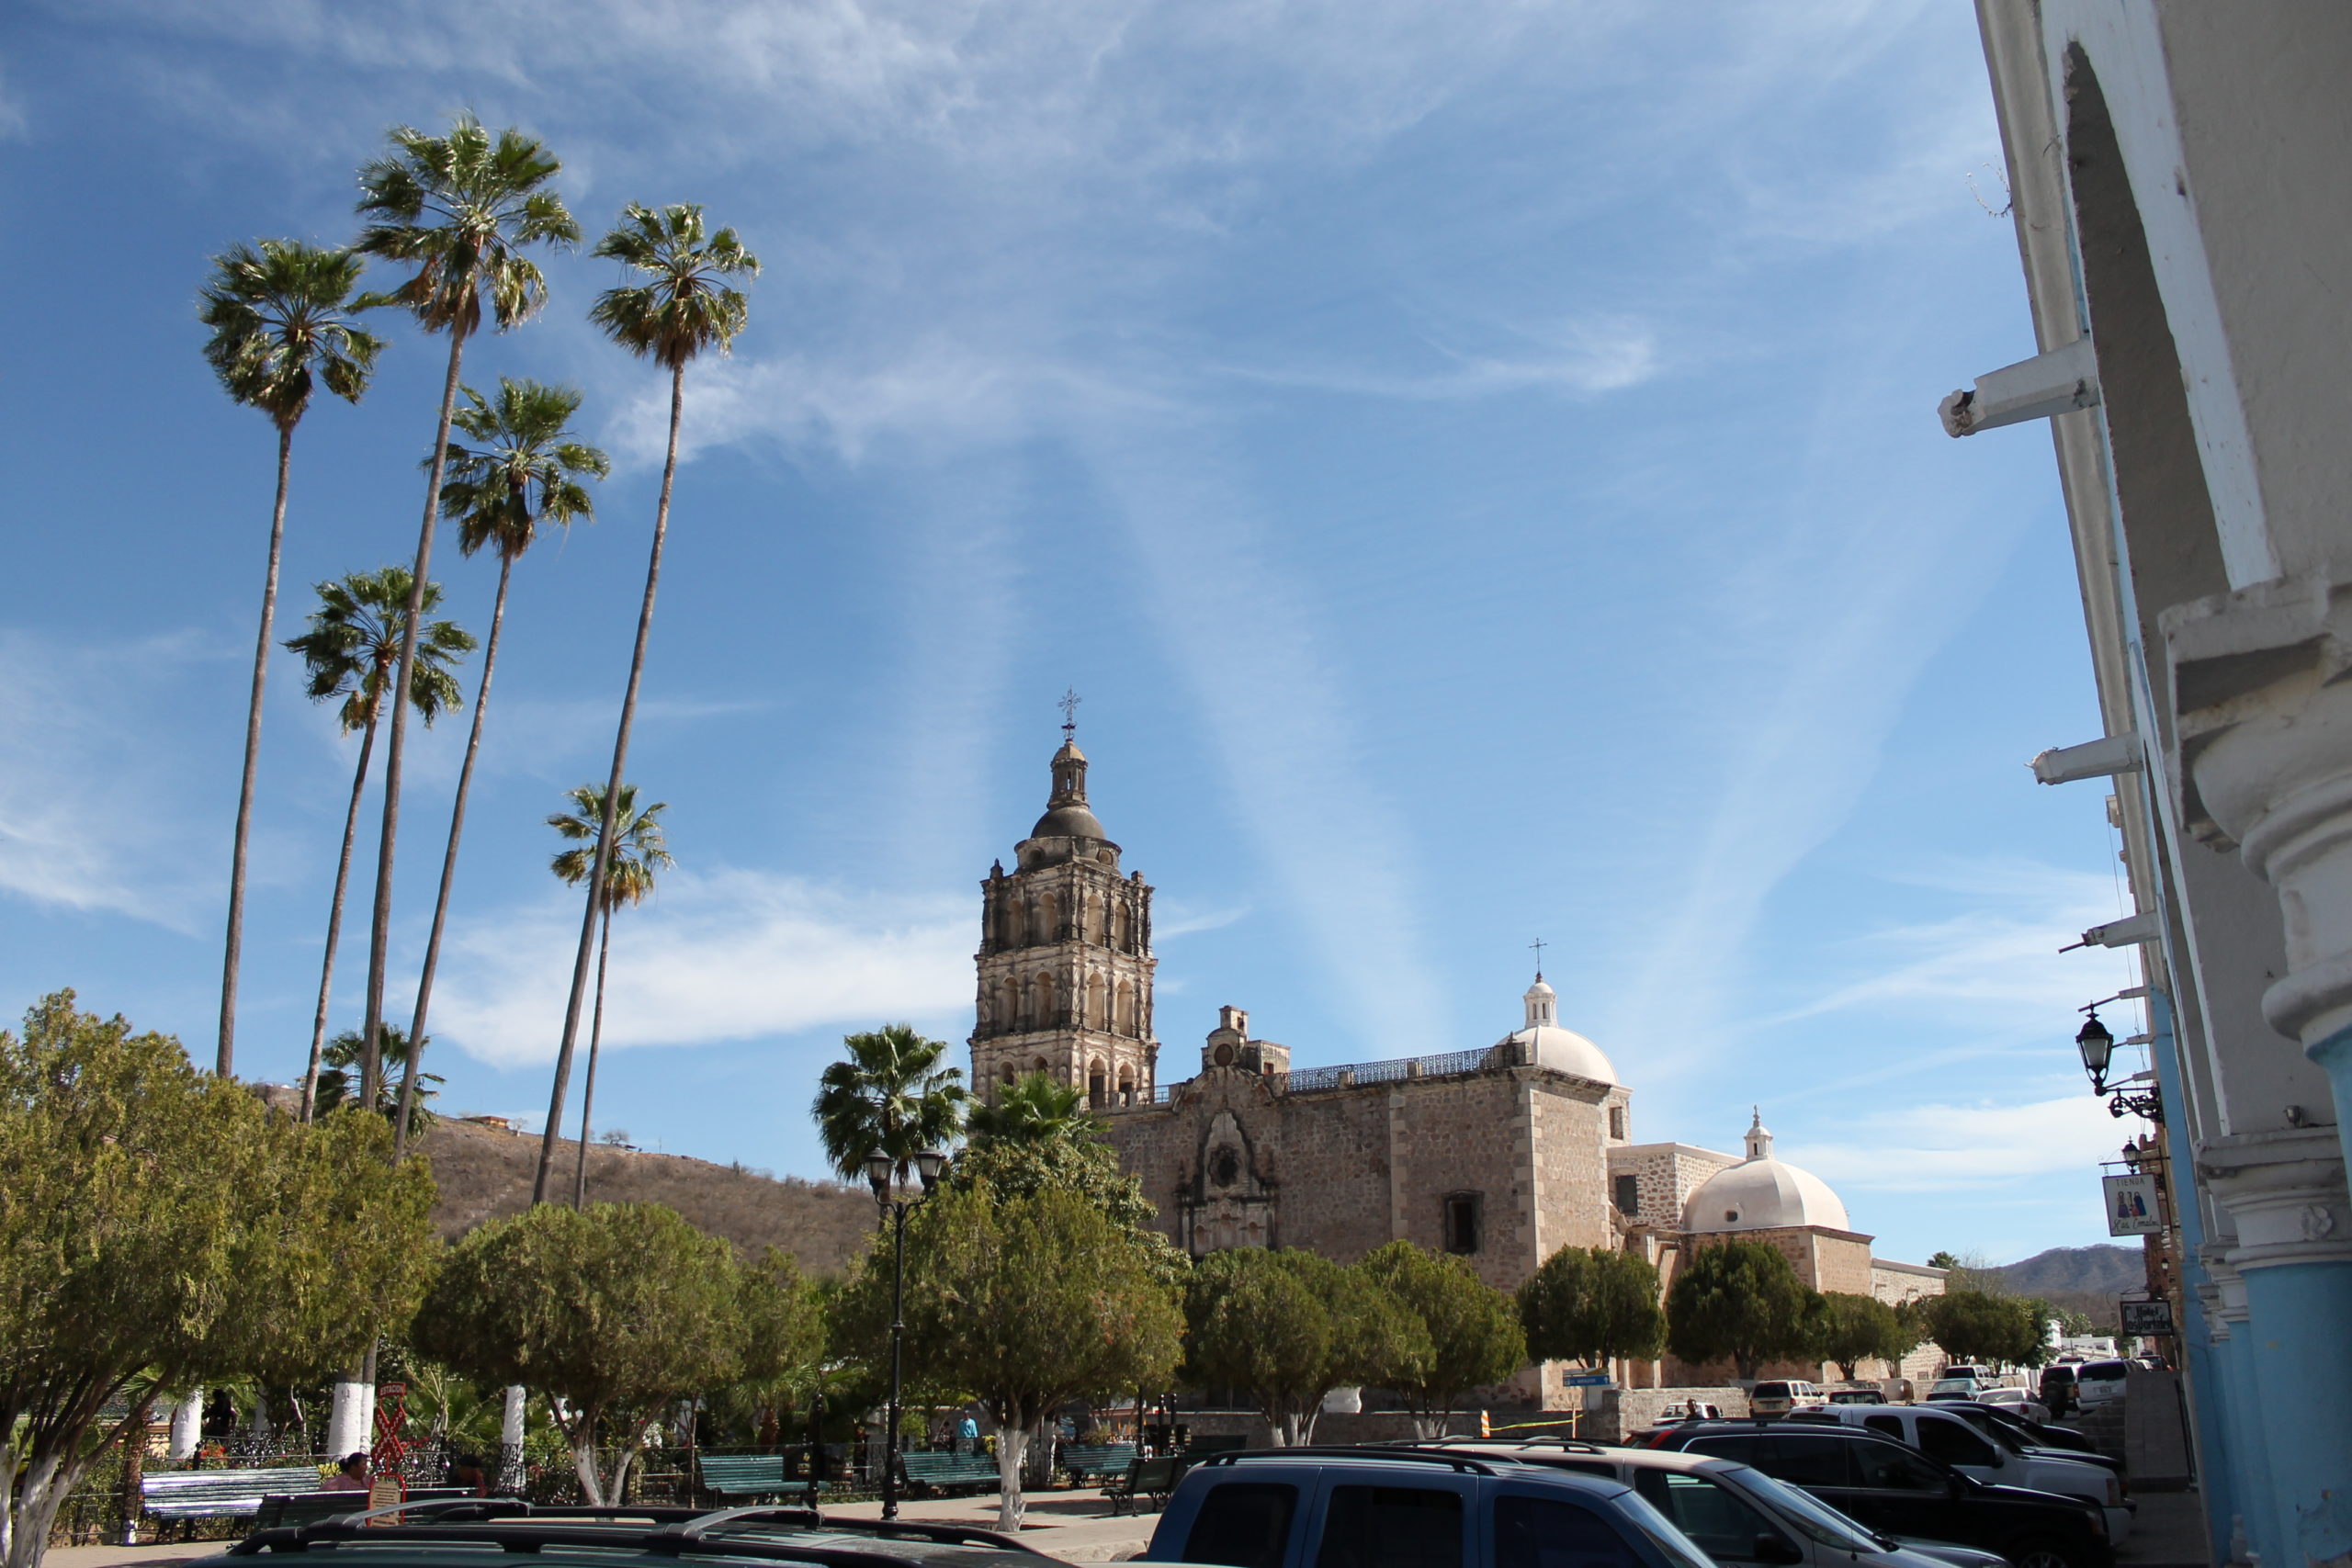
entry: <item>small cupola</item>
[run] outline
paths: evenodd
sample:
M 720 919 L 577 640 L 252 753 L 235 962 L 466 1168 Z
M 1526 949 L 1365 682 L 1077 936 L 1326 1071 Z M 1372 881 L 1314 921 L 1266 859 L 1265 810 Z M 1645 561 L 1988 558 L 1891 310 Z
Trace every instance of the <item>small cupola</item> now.
M 1752 1122 L 1745 1136 L 1746 1157 L 1752 1161 L 1770 1158 L 1774 1135 L 1761 1124 L 1760 1107 L 1752 1107 Z
M 1530 1029 L 1556 1025 L 1556 993 L 1544 980 L 1539 971 L 1532 985 L 1523 995 L 1525 1016 L 1523 1028 Z

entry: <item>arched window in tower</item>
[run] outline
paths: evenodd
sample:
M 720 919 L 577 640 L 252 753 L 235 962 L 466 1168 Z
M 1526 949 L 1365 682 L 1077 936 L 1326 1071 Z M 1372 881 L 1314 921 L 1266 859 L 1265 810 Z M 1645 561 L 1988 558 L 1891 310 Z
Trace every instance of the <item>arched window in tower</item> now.
M 1119 1068 L 1118 1088 L 1118 1104 L 1128 1105 L 1135 1103 L 1135 1077 L 1132 1066 L 1124 1065 Z
M 1083 1026 L 1095 1029 L 1107 1028 L 1109 1021 L 1107 1011 L 1107 988 L 1103 976 L 1098 971 L 1089 976 L 1086 997 L 1085 1016 L 1081 1021 Z
M 1049 944 L 1057 939 L 1058 904 L 1051 893 L 1040 894 L 1035 905 L 1031 941 L 1035 944 Z
M 1001 1068 L 1001 1085 L 1004 1089 L 1009 1090 L 1015 1087 L 1017 1080 L 1016 1069 L 1011 1062 L 1006 1062 Z
M 1016 980 L 1008 976 L 999 986 L 994 1016 L 1000 1032 L 1014 1032 L 1022 1027 L 1020 1002 L 1020 987 Z
M 1122 979 L 1117 983 L 1113 1017 L 1113 1032 L 1131 1037 L 1135 1032 L 1134 1006 L 1134 993 L 1128 981 Z
M 1124 897 L 1114 897 L 1110 910 L 1105 945 L 1124 951 L 1126 946 L 1129 923 L 1127 908 Z
M 1104 1064 L 1099 1057 L 1090 1063 L 1088 1077 L 1088 1096 L 1090 1106 L 1100 1108 L 1104 1105 L 1107 1089 L 1107 1077 Z
M 1039 973 L 1032 981 L 1033 1016 L 1033 1028 L 1046 1029 L 1055 1027 L 1058 1021 L 1055 1011 L 1056 989 L 1052 976 Z

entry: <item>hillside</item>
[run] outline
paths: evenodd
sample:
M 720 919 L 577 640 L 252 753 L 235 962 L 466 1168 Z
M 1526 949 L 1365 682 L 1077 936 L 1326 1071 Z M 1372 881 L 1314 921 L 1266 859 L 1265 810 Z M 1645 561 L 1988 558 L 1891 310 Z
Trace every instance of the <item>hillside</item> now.
M 833 1272 L 864 1249 L 876 1224 L 876 1207 L 870 1193 L 842 1185 L 770 1176 L 683 1156 L 591 1145 L 587 1187 L 591 1201 L 661 1202 L 674 1209 L 698 1227 L 723 1236 L 753 1257 L 770 1244 L 790 1253 L 810 1272 Z M 485 1221 L 516 1214 L 528 1207 L 539 1138 L 481 1123 L 443 1120 L 423 1142 L 441 1193 L 435 1217 L 444 1237 L 454 1239 Z M 558 1164 L 563 1195 L 570 1193 L 577 1144 L 561 1142 Z
M 2053 1292 L 2097 1292 L 2110 1294 L 2142 1287 L 2146 1274 L 2143 1250 L 2140 1247 L 2098 1246 L 2052 1248 L 1994 1270 L 2018 1295 L 2047 1296 Z

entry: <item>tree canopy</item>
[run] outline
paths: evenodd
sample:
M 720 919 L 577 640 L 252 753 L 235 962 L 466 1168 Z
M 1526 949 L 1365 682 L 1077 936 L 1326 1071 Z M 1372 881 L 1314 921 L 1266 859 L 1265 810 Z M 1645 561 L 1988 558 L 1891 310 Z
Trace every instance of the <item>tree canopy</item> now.
M 970 1389 L 986 1404 L 999 1426 L 1000 1529 L 1017 1529 L 1024 1511 L 1020 1465 L 1028 1430 L 1038 1419 L 1069 1400 L 1165 1384 L 1177 1365 L 1183 1324 L 1177 1295 L 1145 1239 L 1075 1192 L 1047 1188 L 1027 1196 L 1006 1196 L 979 1182 L 969 1187 L 946 1186 L 912 1215 L 907 1226 L 906 1348 L 909 1374 Z M 842 1310 L 872 1325 L 888 1312 L 890 1280 L 889 1245 L 879 1238 L 845 1292 Z
M 1830 1291 L 1817 1295 L 1811 1303 L 1806 1321 L 1808 1353 L 1816 1359 L 1838 1363 L 1847 1380 L 1856 1380 L 1860 1362 L 1871 1358 L 1895 1364 L 1917 1343 L 1919 1334 L 1912 1323 L 1894 1307 L 1872 1297 Z
M 423 1292 L 440 1248 L 430 1221 L 435 1190 L 424 1161 L 388 1169 L 389 1130 L 379 1117 L 341 1113 L 307 1126 L 276 1114 L 235 1081 L 197 1074 L 176 1040 L 77 1010 L 74 992 L 59 991 L 32 1007 L 20 1035 L 0 1030 L 0 1533 L 9 1568 L 38 1563 L 57 1508 L 101 1447 L 129 1422 L 89 1441 L 102 1407 L 119 1399 L 135 1410 L 158 1393 L 237 1375 L 303 1382 L 355 1358 L 381 1327 L 403 1320 Z
M 790 1296 L 798 1276 L 774 1260 L 746 1276 L 725 1240 L 701 1233 L 669 1208 L 650 1203 L 597 1204 L 576 1210 L 544 1204 L 481 1226 L 458 1244 L 415 1320 L 411 1336 L 417 1348 L 482 1384 L 519 1384 L 563 1401 L 560 1418 L 584 1492 L 592 1503 L 618 1499 L 650 1422 L 670 1401 L 745 1377 L 782 1378 L 788 1357 L 814 1342 Z M 599 1448 L 611 1453 L 608 1470 L 599 1471 Z
M 970 1111 L 968 1132 L 975 1145 L 998 1142 L 1038 1143 L 1055 1140 L 1099 1141 L 1102 1134 L 1102 1123 L 1083 1107 L 1084 1095 L 1076 1086 L 1066 1084 L 1043 1072 L 1032 1072 L 1001 1090 L 994 1103 L 977 1102 Z
M 1765 1360 L 1804 1353 L 1808 1292 L 1784 1255 L 1766 1242 L 1734 1239 L 1702 1247 L 1686 1259 L 1672 1283 L 1667 1298 L 1668 1348 L 1677 1357 L 1692 1364 L 1731 1359 L 1741 1380 L 1753 1380 Z
M 1410 1380 L 1430 1359 L 1431 1348 L 1425 1325 L 1361 1267 L 1344 1267 L 1311 1252 L 1243 1247 L 1214 1253 L 1193 1266 L 1186 1291 L 1187 1360 L 1181 1375 L 1191 1385 L 1246 1392 L 1287 1446 L 1310 1441 L 1323 1397 L 1334 1388 Z
M 2037 1365 L 2045 1356 L 2043 1342 L 2044 1303 L 1963 1289 L 1924 1299 L 1920 1312 L 1926 1334 L 1956 1361 Z
M 1576 1360 L 1598 1369 L 1614 1358 L 1653 1358 L 1663 1346 L 1667 1324 L 1659 1303 L 1657 1269 L 1640 1256 L 1616 1248 L 1565 1247 L 1555 1252 L 1518 1290 L 1517 1303 L 1531 1357 L 1538 1361 Z
M 1467 1391 L 1509 1378 L 1530 1359 L 1514 1300 L 1481 1280 L 1466 1258 L 1432 1252 L 1400 1238 L 1372 1251 L 1360 1266 L 1422 1325 L 1430 1347 L 1427 1359 L 1404 1368 L 1387 1386 L 1403 1399 L 1427 1437 L 1438 1436 L 1445 1417 Z
M 891 1157 L 895 1180 L 902 1186 L 909 1179 L 915 1153 L 926 1147 L 942 1148 L 961 1132 L 969 1100 L 959 1068 L 945 1065 L 946 1043 L 927 1039 L 908 1024 L 897 1024 L 844 1037 L 845 1056 L 824 1068 L 812 1109 L 828 1164 L 846 1179 L 858 1183 L 866 1179 L 865 1161 L 876 1150 Z

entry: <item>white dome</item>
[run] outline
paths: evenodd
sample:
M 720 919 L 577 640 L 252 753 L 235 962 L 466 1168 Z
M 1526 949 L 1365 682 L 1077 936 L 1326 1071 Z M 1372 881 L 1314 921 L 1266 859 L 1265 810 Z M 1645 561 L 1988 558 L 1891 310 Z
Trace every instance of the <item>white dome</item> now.
M 1563 1073 L 1613 1085 L 1619 1082 L 1612 1064 L 1597 1045 L 1583 1036 L 1555 1024 L 1556 992 L 1539 976 L 1524 995 L 1526 1026 L 1508 1037 L 1506 1043 L 1532 1047 L 1521 1054 L 1521 1061 Z
M 1770 1156 L 1771 1134 L 1761 1126 L 1759 1113 L 1747 1135 L 1747 1158 L 1717 1173 L 1699 1187 L 1685 1202 L 1683 1230 L 1695 1233 L 1718 1233 L 1811 1226 L 1844 1231 L 1851 1229 L 1847 1211 L 1831 1188 L 1813 1174 Z

